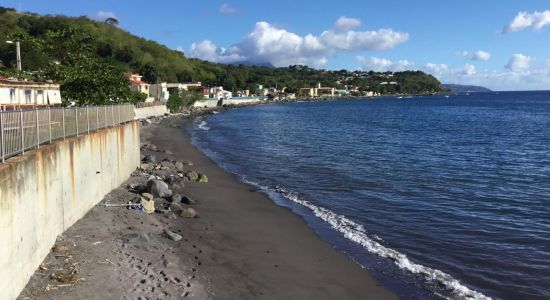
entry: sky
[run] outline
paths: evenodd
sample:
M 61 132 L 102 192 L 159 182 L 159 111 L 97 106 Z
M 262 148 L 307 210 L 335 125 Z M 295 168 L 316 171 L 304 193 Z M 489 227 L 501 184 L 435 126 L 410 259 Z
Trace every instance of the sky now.
M 443 83 L 473 84 L 485 86 L 495 90 L 550 90 L 550 0 L 387 0 L 383 1 L 355 0 L 326 1 L 322 0 L 280 0 L 276 1 L 242 0 L 213 1 L 169 0 L 146 1 L 106 0 L 70 1 L 66 0 L 0 0 L 0 5 L 42 14 L 59 14 L 71 16 L 86 16 L 99 20 L 114 16 L 119 19 L 121 28 L 141 37 L 154 40 L 171 48 L 183 51 L 186 56 L 224 63 L 246 62 L 279 66 L 305 64 L 315 68 L 386 71 L 421 70 L 434 75 Z

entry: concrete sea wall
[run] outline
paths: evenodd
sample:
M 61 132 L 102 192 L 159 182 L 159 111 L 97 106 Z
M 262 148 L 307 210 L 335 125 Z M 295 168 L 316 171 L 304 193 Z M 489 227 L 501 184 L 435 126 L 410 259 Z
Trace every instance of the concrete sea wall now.
M 193 107 L 202 108 L 210 108 L 217 107 L 219 103 L 220 102 L 220 105 L 218 106 L 221 106 L 221 102 L 220 101 L 216 99 L 207 99 L 205 100 L 200 100 L 193 103 Z
M 0 165 L 0 279 L 0 300 L 15 300 L 56 241 L 56 237 L 81 218 L 108 193 L 126 180 L 139 164 L 140 158 L 139 122 L 133 121 L 112 128 L 108 128 L 40 147 L 21 156 L 12 158 Z
M 135 107 L 135 119 L 145 119 L 151 117 L 157 116 L 161 116 L 169 112 L 166 106 L 167 105 L 154 105 L 156 106 L 143 107 L 139 108 Z
M 222 104 L 225 105 L 236 105 L 253 104 L 261 102 L 262 101 L 258 98 L 252 97 L 248 98 L 237 98 L 223 99 Z

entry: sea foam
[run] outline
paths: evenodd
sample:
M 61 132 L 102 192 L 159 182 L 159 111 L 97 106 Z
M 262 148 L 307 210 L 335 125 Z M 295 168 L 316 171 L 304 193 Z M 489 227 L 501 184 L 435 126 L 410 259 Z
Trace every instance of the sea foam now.
M 310 202 L 301 198 L 298 194 L 279 187 L 272 189 L 261 186 L 264 190 L 270 190 L 278 193 L 291 201 L 307 208 L 312 211 L 314 215 L 329 224 L 336 231 L 342 233 L 344 237 L 360 245 L 369 252 L 377 255 L 381 257 L 391 259 L 400 268 L 415 274 L 423 275 L 426 280 L 439 283 L 443 286 L 451 293 L 451 297 L 445 298 L 452 299 L 487 300 L 491 298 L 469 288 L 464 285 L 458 280 L 454 278 L 450 275 L 442 271 L 421 265 L 410 260 L 406 255 L 395 250 L 387 247 L 370 238 L 362 225 L 356 223 L 344 216 L 335 213 L 328 209 L 317 206 Z M 383 240 L 374 234 L 374 239 Z M 259 186 L 252 182 L 247 183 Z

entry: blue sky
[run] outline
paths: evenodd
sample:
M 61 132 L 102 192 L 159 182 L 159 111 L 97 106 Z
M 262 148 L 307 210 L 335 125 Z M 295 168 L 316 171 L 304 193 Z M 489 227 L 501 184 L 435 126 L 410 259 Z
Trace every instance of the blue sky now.
M 157 41 L 171 48 L 184 50 L 186 55 L 219 62 L 249 61 L 283 66 L 288 64 L 303 63 L 319 68 L 334 69 L 394 70 L 419 69 L 433 74 L 443 82 L 452 83 L 481 84 L 497 90 L 550 89 L 550 0 L 474 0 L 452 1 L 431 0 L 399 1 L 395 0 L 375 1 L 362 0 L 344 1 L 279 0 L 275 2 L 244 0 L 212 1 L 111 1 L 22 0 L 18 1 L 1 0 L 0 5 L 43 14 L 58 14 L 99 18 L 114 14 L 120 21 L 120 27 L 134 34 Z

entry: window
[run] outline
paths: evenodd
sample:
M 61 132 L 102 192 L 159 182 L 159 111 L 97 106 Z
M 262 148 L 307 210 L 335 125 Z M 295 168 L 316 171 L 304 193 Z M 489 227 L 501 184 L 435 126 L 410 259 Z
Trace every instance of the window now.
M 30 90 L 26 90 L 24 91 L 25 99 L 25 103 L 28 104 L 32 104 L 32 91 Z
M 36 104 L 44 104 L 44 91 L 42 90 L 37 90 L 36 100 Z
M 15 103 L 16 101 L 16 89 L 11 89 L 9 90 L 10 94 L 10 103 Z

